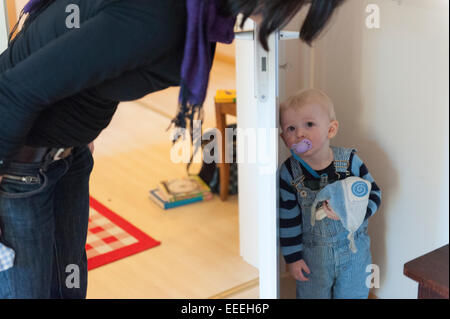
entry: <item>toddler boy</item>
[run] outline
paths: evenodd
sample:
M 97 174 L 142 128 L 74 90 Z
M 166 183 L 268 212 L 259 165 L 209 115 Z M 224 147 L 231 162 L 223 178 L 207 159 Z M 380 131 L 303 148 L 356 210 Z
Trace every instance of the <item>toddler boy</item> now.
M 366 266 L 371 264 L 370 241 L 367 231 L 368 218 L 376 212 L 381 202 L 381 191 L 354 149 L 330 146 L 330 140 L 337 134 L 339 126 L 331 99 L 324 92 L 314 89 L 299 92 L 280 105 L 280 122 L 282 131 L 281 136 L 286 146 L 291 150 L 292 156 L 283 163 L 280 169 L 280 188 L 279 227 L 281 250 L 290 273 L 297 281 L 296 298 L 368 298 L 369 289 L 366 284 Z M 316 208 L 312 206 L 321 190 L 334 183 L 343 181 L 350 176 L 362 177 L 370 187 L 365 215 L 361 220 L 361 224 L 351 237 L 356 248 L 352 249 L 349 245 L 349 231 L 341 218 L 346 212 L 337 213 L 328 200 L 322 203 L 323 218 L 316 217 Z

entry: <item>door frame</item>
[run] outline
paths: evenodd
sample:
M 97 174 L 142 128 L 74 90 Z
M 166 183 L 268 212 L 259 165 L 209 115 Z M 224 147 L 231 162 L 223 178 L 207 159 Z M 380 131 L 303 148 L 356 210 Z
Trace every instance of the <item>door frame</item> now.
M 255 155 L 256 163 L 240 161 L 238 156 L 240 251 L 244 260 L 258 268 L 259 272 L 259 299 L 272 299 L 279 298 L 279 261 L 278 228 L 278 177 L 277 173 L 278 161 L 278 102 L 279 96 L 278 51 L 279 31 L 275 32 L 269 36 L 268 41 L 269 51 L 265 51 L 257 39 L 258 31 L 253 22 L 245 26 L 242 34 L 237 34 L 236 53 L 237 122 L 238 129 L 244 130 L 253 129 L 256 140 L 256 148 L 251 148 L 248 142 L 238 133 L 238 148 L 245 143 L 246 147 L 241 150 L 247 153 L 254 151 L 258 154 L 246 154 L 244 160 L 248 160 L 251 155 Z

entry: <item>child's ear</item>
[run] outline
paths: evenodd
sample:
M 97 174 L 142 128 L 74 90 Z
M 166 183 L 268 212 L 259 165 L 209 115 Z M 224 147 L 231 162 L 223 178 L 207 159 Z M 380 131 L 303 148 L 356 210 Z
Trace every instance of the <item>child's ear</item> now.
M 288 142 L 285 137 L 285 135 L 284 135 L 282 130 L 281 129 L 280 136 L 281 138 L 287 148 L 289 148 L 288 143 Z
M 280 137 L 284 138 L 283 137 L 283 130 L 281 126 L 278 128 Z
M 336 120 L 332 120 L 330 123 L 328 135 L 328 138 L 331 139 L 335 137 L 338 131 L 339 127 L 339 122 Z

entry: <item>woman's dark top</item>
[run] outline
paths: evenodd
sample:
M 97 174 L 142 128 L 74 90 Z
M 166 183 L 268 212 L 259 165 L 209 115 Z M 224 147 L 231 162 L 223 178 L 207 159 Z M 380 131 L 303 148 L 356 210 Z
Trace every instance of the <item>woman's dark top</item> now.
M 22 145 L 58 147 L 80 146 L 92 142 L 110 122 L 119 102 L 138 99 L 152 92 L 179 84 L 184 45 L 186 16 L 185 0 L 55 0 L 26 26 L 25 31 L 18 34 L 11 46 L 0 55 L 0 170 Z M 80 14 L 80 28 L 67 28 L 66 19 L 75 11 L 67 9 L 70 4 L 78 5 Z

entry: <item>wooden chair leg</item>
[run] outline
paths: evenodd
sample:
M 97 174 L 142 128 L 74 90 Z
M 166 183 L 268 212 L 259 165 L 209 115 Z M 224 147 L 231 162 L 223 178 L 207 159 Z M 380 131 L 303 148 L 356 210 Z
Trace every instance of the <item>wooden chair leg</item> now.
M 222 113 L 220 102 L 215 104 L 216 118 L 216 124 L 217 128 L 221 135 L 220 155 L 219 156 L 220 162 L 218 163 L 220 180 L 220 196 L 221 200 L 226 200 L 228 196 L 229 170 L 227 175 L 227 165 L 225 162 L 225 135 L 226 119 L 226 115 Z
M 230 164 L 228 163 L 224 163 L 223 162 L 222 167 L 223 174 L 221 174 L 221 198 L 222 200 L 226 200 L 228 197 L 229 191 L 230 171 Z

